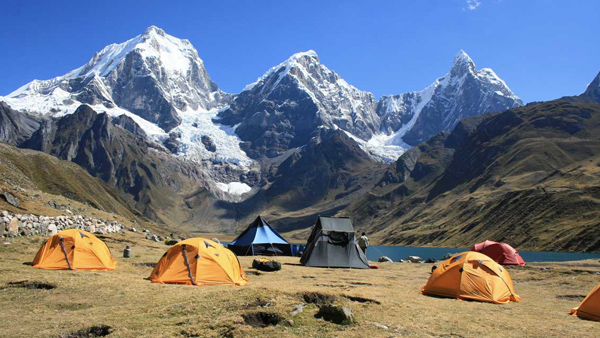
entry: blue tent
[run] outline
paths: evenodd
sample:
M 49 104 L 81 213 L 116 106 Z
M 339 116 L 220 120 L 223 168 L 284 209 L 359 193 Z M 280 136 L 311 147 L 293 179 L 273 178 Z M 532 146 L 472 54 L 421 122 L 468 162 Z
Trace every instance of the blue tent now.
M 292 254 L 291 245 L 274 229 L 267 223 L 265 219 L 260 216 L 258 216 L 252 224 L 229 244 L 228 248 L 236 254 L 239 255 L 284 255 L 291 256 Z

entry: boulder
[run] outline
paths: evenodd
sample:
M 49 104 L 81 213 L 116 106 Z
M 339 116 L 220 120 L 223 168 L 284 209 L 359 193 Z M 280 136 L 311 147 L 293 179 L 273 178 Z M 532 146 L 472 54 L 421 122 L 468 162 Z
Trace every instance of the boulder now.
M 40 235 L 45 236 L 47 235 L 48 227 L 49 223 L 46 221 L 42 221 L 39 225 L 39 231 Z
M 344 325 L 348 325 L 354 323 L 354 315 L 350 309 L 346 307 L 342 307 L 333 305 L 322 305 L 315 317 L 318 318 L 322 318 L 325 320 L 338 324 Z
M 408 256 L 406 260 L 407 261 L 413 263 L 421 263 L 422 261 L 422 259 L 418 256 Z
M 18 235 L 19 231 L 19 220 L 15 217 L 13 217 L 10 222 L 9 224 L 8 231 L 9 236 L 13 237 Z
M 47 228 L 47 235 L 51 235 L 49 236 L 55 235 L 58 231 L 56 224 L 52 222 L 52 223 L 49 224 Z
M 294 316 L 303 312 L 303 307 L 304 309 L 305 304 L 296 304 L 298 305 L 294 305 L 294 310 L 292 310 L 289 314 L 292 316 Z
M 450 258 L 455 254 L 448 252 L 440 259 L 442 260 L 446 260 Z
M 2 192 L 1 194 L 0 192 L 0 197 L 2 197 L 6 202 L 14 207 L 19 208 L 20 203 L 19 199 L 12 195 L 11 193 L 7 192 Z
M 386 256 L 381 256 L 380 258 L 379 256 L 378 262 L 388 262 L 393 263 L 393 260 Z

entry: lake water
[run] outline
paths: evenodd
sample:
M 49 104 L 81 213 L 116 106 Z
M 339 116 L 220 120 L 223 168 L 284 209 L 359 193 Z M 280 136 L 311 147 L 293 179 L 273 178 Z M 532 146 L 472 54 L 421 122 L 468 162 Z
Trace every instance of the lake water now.
M 445 248 L 394 246 L 379 246 L 371 245 L 367 250 L 367 258 L 372 261 L 377 261 L 380 256 L 387 256 L 393 260 L 406 259 L 409 255 L 421 257 L 424 260 L 428 258 L 434 258 L 439 261 L 446 253 L 457 253 L 466 251 L 470 248 Z M 531 251 L 518 251 L 525 262 L 546 262 L 553 261 L 557 262 L 564 261 L 570 261 L 592 259 L 600 259 L 600 254 L 573 253 L 557 252 Z
M 367 258 L 373 262 L 377 262 L 379 257 L 383 256 L 387 256 L 396 262 L 401 259 L 405 260 L 409 256 L 418 256 L 425 260 L 429 258 L 433 258 L 439 260 L 448 253 L 452 254 L 469 251 L 469 248 L 428 247 L 394 246 L 386 246 L 370 245 L 367 251 Z M 522 258 L 527 262 L 553 262 L 572 261 L 592 259 L 600 259 L 600 254 L 577 253 L 557 252 L 533 251 L 518 251 Z M 294 245 L 304 245 L 307 243 L 290 243 Z M 230 242 L 221 242 L 226 246 Z

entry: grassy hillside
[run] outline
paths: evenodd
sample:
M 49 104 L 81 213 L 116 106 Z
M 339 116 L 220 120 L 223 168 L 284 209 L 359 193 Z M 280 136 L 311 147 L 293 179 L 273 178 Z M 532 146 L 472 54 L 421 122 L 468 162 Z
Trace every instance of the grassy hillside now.
M 129 207 L 128 203 L 111 187 L 99 179 L 91 176 L 83 169 L 75 163 L 65 161 L 41 152 L 13 147 L 5 143 L 0 143 L 0 191 L 10 192 L 20 200 L 19 208 L 13 207 L 0 198 L 0 209 L 22 214 L 29 213 L 40 215 L 56 216 L 65 214 L 64 209 L 68 209 L 76 214 L 92 216 L 109 220 L 117 220 L 126 225 L 133 225 L 135 221 L 142 226 L 164 233 L 170 230 L 162 228 L 140 216 L 138 212 Z
M 487 239 L 509 242 L 519 249 L 577 251 L 600 251 L 600 136 L 600 105 L 587 103 L 571 103 L 564 101 L 554 101 L 510 110 L 497 114 L 463 120 L 452 133 L 442 133 L 402 156 L 394 166 L 390 168 L 377 188 L 358 202 L 346 209 L 345 213 L 354 217 L 361 230 L 367 230 L 383 243 L 411 245 L 468 246 Z

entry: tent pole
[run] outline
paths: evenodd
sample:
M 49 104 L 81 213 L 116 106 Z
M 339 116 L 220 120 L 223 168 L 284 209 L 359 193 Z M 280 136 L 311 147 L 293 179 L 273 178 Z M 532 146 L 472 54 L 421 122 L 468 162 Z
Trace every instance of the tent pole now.
M 190 267 L 188 259 L 185 248 L 186 248 L 186 245 L 182 245 L 182 253 L 187 267 L 190 279 L 193 285 L 197 285 L 193 277 Z
M 70 264 L 65 247 L 63 242 L 63 238 L 61 237 L 59 237 L 61 247 L 64 254 L 65 258 L 66 261 L 69 269 L 72 270 L 71 264 Z

